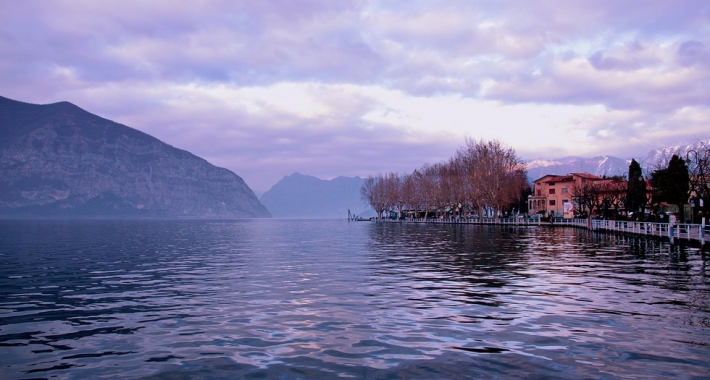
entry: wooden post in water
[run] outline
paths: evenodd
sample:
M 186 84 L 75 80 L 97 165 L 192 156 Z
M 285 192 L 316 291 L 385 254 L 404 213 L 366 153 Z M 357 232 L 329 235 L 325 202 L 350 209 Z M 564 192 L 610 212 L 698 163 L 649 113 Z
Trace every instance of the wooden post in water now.
M 705 231 L 706 221 L 705 217 L 702 217 L 701 221 L 700 232 L 700 243 L 701 249 L 705 248 Z

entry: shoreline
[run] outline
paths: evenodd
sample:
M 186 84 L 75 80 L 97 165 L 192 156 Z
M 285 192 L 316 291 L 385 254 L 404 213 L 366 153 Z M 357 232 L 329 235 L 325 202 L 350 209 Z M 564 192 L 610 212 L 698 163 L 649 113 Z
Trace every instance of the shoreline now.
M 581 228 L 593 231 L 648 237 L 668 241 L 673 245 L 676 240 L 697 243 L 704 250 L 709 249 L 710 226 L 706 224 L 704 218 L 701 224 L 679 224 L 672 225 L 665 223 L 598 219 L 573 219 L 557 218 L 544 222 L 539 218 L 488 218 L 466 219 L 457 218 L 439 219 L 403 219 L 399 220 L 383 218 L 368 219 L 376 223 L 407 223 L 461 225 L 485 225 L 527 227 L 566 227 Z

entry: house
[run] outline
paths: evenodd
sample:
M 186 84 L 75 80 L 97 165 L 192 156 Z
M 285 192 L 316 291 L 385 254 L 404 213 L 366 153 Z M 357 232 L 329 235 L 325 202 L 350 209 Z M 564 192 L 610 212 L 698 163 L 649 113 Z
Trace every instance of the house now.
M 591 182 L 595 186 L 609 180 L 587 173 L 573 173 L 566 175 L 546 175 L 533 182 L 533 193 L 528 199 L 528 209 L 530 214 L 547 214 L 553 216 L 569 218 L 574 217 L 575 208 L 578 207 L 573 200 L 573 195 L 575 190 L 583 187 Z

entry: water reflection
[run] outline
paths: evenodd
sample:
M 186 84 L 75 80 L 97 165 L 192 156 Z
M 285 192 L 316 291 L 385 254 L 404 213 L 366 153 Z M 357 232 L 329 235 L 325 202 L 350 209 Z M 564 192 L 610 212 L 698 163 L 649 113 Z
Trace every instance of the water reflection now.
M 373 259 L 370 267 L 376 284 L 386 289 L 391 287 L 411 296 L 406 299 L 413 302 L 413 306 L 420 309 L 437 308 L 443 305 L 472 304 L 496 307 L 501 302 L 500 295 L 508 293 L 512 282 L 530 277 L 526 270 L 528 258 L 524 253 L 527 243 L 524 238 L 525 231 L 497 229 L 483 229 L 474 233 L 470 226 L 432 226 L 413 224 L 377 224 L 372 229 L 369 249 Z
M 379 378 L 612 377 L 632 376 L 667 377 L 708 376 L 710 289 L 706 275 L 707 260 L 697 249 L 648 240 L 569 229 L 357 223 L 329 220 L 248 220 L 244 221 L 0 221 L 0 367 L 5 378 L 68 377 L 224 378 L 245 377 L 327 378 L 338 376 Z
M 382 224 L 372 228 L 371 250 L 374 258 L 373 269 L 379 279 L 391 279 L 397 289 L 407 288 L 418 297 L 408 298 L 422 309 L 434 309 L 447 315 L 439 317 L 458 323 L 488 323 L 484 329 L 511 334 L 511 326 L 531 330 L 525 333 L 538 337 L 564 336 L 567 341 L 558 347 L 570 350 L 569 341 L 608 345 L 639 341 L 639 333 L 643 336 L 638 347 L 668 347 L 667 340 L 688 343 L 681 351 L 707 347 L 709 339 L 708 328 L 708 283 L 705 274 L 707 259 L 697 249 L 681 246 L 672 247 L 659 241 L 627 236 L 603 234 L 583 230 L 534 228 L 467 226 L 437 226 Z M 542 347 L 524 344 L 511 351 L 527 354 Z M 691 333 L 698 339 L 684 340 L 683 325 L 699 327 Z M 463 304 L 480 305 L 471 316 Z M 655 328 L 667 329 L 669 325 L 680 330 L 659 332 Z M 540 326 L 554 326 L 544 332 Z

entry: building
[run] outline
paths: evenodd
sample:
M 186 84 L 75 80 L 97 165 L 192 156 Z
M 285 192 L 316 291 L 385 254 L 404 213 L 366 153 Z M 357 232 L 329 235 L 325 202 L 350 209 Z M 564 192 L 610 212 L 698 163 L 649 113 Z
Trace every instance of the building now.
M 567 175 L 546 175 L 535 181 L 533 187 L 533 193 L 528 199 L 528 209 L 530 214 L 543 214 L 560 217 L 570 218 L 574 217 L 575 205 L 573 201 L 573 194 L 575 187 L 579 188 L 591 181 L 600 183 L 609 180 L 587 173 L 572 173 Z

